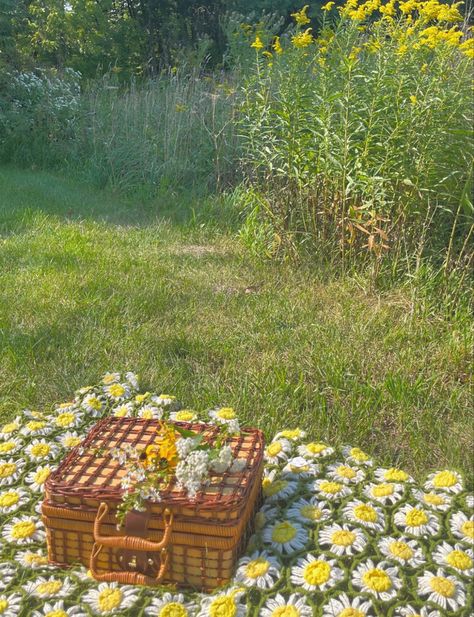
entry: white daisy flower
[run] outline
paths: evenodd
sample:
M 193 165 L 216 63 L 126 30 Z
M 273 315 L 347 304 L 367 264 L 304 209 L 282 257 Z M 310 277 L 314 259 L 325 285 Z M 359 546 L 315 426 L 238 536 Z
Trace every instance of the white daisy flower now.
M 344 456 L 347 462 L 352 463 L 358 465 L 368 466 L 372 466 L 373 462 L 369 455 L 357 447 L 345 446 L 342 450 Z
M 279 509 L 271 504 L 266 504 L 255 514 L 255 529 L 260 531 L 264 527 L 270 522 L 276 519 L 279 514 Z
M 329 546 L 329 551 L 338 556 L 348 555 L 352 555 L 363 552 L 367 543 L 366 537 L 362 530 L 348 525 L 330 524 L 319 531 L 319 543 L 323 546 Z
M 396 597 L 398 590 L 402 587 L 402 583 L 398 575 L 398 568 L 390 565 L 388 562 L 383 561 L 377 564 L 373 563 L 369 558 L 366 562 L 360 564 L 353 573 L 352 578 L 352 584 L 366 593 L 371 594 L 379 600 L 385 602 L 389 601 Z
M 16 568 L 11 565 L 12 564 L 6 563 L 0 564 L 0 592 L 7 588 L 9 584 L 13 581 L 17 574 Z
M 474 509 L 474 495 L 466 495 L 465 500 L 466 506 L 470 509 Z
M 443 541 L 433 554 L 433 559 L 437 565 L 444 567 L 447 566 L 457 571 L 459 574 L 470 577 L 474 575 L 474 553 L 472 549 L 466 549 L 459 544 L 455 544 L 454 547 L 444 541 Z
M 25 585 L 23 587 L 27 595 L 32 595 L 36 597 L 44 599 L 53 598 L 63 598 L 69 596 L 74 591 L 75 586 L 68 577 L 61 579 L 51 576 L 47 578 L 39 576 L 37 579 L 30 581 Z
M 6 595 L 0 595 L 0 613 L 1 617 L 16 617 L 20 614 L 22 606 L 22 596 L 16 593 Z
M 50 434 L 54 430 L 54 426 L 53 426 L 45 420 L 30 420 L 24 424 L 20 431 L 23 435 L 30 436 L 42 436 Z
M 332 560 L 323 555 L 317 557 L 309 554 L 305 557 L 298 559 L 296 563 L 291 569 L 291 582 L 295 585 L 303 587 L 307 591 L 312 592 L 319 591 L 323 592 L 337 585 L 340 581 L 344 579 L 344 571 L 338 567 L 336 560 Z
M 82 423 L 83 419 L 83 414 L 77 411 L 63 411 L 54 417 L 53 424 L 57 427 L 63 429 L 70 429 L 78 426 Z
M 22 425 L 22 420 L 20 416 L 16 416 L 16 418 L 3 425 L 0 429 L 0 439 L 7 440 L 11 439 L 14 435 L 18 433 Z
M 8 513 L 12 513 L 24 506 L 26 504 L 27 504 L 31 496 L 28 492 L 21 488 L 15 488 L 13 487 L 1 492 L 0 493 L 0 513 L 4 514 Z
M 126 380 L 134 390 L 138 390 L 139 386 L 138 377 L 135 373 L 131 372 L 127 372 L 125 375 Z
M 474 544 L 474 515 L 468 518 L 463 512 L 456 512 L 451 515 L 450 523 L 450 527 L 453 534 L 456 537 L 467 543 Z
M 192 423 L 198 421 L 198 416 L 196 412 L 192 410 L 188 409 L 184 409 L 170 413 L 170 420 L 177 422 L 187 422 Z
M 102 378 L 102 383 L 104 386 L 108 386 L 121 380 L 121 374 L 118 372 L 106 372 Z
M 23 444 L 23 440 L 16 438 L 11 438 L 4 441 L 0 441 L 0 456 L 10 456 L 16 452 L 21 448 Z
M 82 601 L 86 603 L 96 615 L 112 615 L 124 610 L 130 608 L 136 603 L 138 596 L 134 587 L 130 586 L 119 586 L 114 582 L 112 583 L 100 583 L 96 589 L 91 589 L 83 596 Z
M 466 596 L 465 589 L 461 582 L 454 576 L 446 575 L 442 568 L 438 568 L 436 575 L 428 571 L 424 572 L 423 576 L 418 577 L 418 593 L 422 596 L 427 596 L 427 600 L 440 606 L 442 609 L 455 611 L 465 606 L 466 602 Z
M 73 401 L 68 401 L 60 404 L 55 407 L 54 411 L 57 415 L 58 414 L 65 412 L 75 412 L 77 413 L 76 403 Z
M 364 487 L 363 491 L 365 496 L 370 499 L 374 500 L 383 505 L 394 504 L 401 500 L 404 492 L 404 488 L 401 484 L 393 483 L 370 483 Z
M 309 459 L 324 458 L 329 456 L 334 453 L 334 448 L 330 447 L 323 443 L 315 442 L 310 442 L 298 446 L 297 451 L 299 455 Z
M 2 530 L 2 535 L 5 540 L 10 543 L 19 545 L 37 542 L 41 542 L 45 539 L 45 535 L 43 523 L 37 517 L 27 516 L 14 517 L 9 523 L 5 524 Z
M 388 536 L 390 537 L 382 537 L 378 542 L 378 546 L 381 553 L 388 559 L 394 560 L 403 565 L 408 565 L 412 567 L 418 567 L 425 563 L 425 560 L 423 552 L 419 545 L 415 540 L 402 537 L 397 538 Z
M 246 617 L 247 611 L 246 605 L 243 601 L 243 592 L 237 589 L 230 589 L 212 596 L 209 595 L 202 598 L 199 612 L 196 617 L 209 617 L 212 615 L 220 615 L 236 617 Z
M 262 478 L 262 488 L 264 497 L 268 504 L 281 500 L 285 500 L 294 495 L 298 488 L 298 483 L 290 479 L 282 478 L 276 470 L 273 470 Z
M 432 536 L 438 533 L 440 525 L 437 517 L 434 513 L 424 510 L 423 508 L 414 506 L 409 504 L 406 504 L 394 513 L 394 521 L 395 525 L 403 530 L 403 532 L 419 537 L 423 537 L 428 535 Z
M 118 405 L 112 409 L 112 415 L 115 417 L 132 417 L 133 415 L 134 406 L 133 403 L 129 402 L 127 403 L 123 403 Z
M 36 470 L 31 472 L 27 474 L 25 479 L 26 483 L 31 485 L 31 490 L 38 492 L 44 492 L 44 485 L 46 481 L 52 472 L 52 469 L 50 465 L 45 465 L 43 466 L 39 466 Z
M 26 447 L 25 452 L 29 459 L 35 462 L 45 461 L 49 459 L 54 459 L 57 455 L 59 451 L 59 447 L 47 441 L 44 439 L 35 439 Z
M 328 465 L 328 470 L 327 475 L 334 480 L 341 483 L 348 484 L 357 484 L 365 479 L 365 474 L 363 470 L 358 468 L 355 468 L 349 465 L 346 465 L 342 463 L 337 462 L 329 466 Z
M 86 395 L 82 401 L 81 406 L 93 417 L 99 417 L 105 408 L 105 402 L 103 398 L 93 393 L 89 393 L 91 394 Z
M 452 497 L 444 493 L 426 492 L 416 489 L 412 491 L 412 493 L 415 499 L 424 506 L 430 509 L 443 512 L 448 510 L 451 506 L 452 502 Z
M 148 420 L 155 419 L 162 419 L 163 415 L 163 409 L 150 405 L 143 405 L 138 411 L 138 417 Z
M 123 401 L 124 399 L 129 398 L 131 393 L 128 384 L 118 383 L 117 382 L 106 386 L 104 386 L 103 390 L 106 396 L 110 399 L 115 402 Z
M 176 396 L 161 393 L 159 396 L 152 396 L 152 401 L 162 407 L 166 407 L 175 403 L 176 401 Z M 231 415 L 229 411 L 235 411 L 231 408 L 223 408 L 217 411 L 218 415 L 220 421 L 228 420 L 231 419 L 225 416 Z M 226 413 L 223 413 L 219 415 L 219 411 L 225 410 L 230 410 Z
M 294 429 L 286 429 L 277 433 L 272 441 L 278 440 L 282 438 L 287 439 L 294 442 L 302 439 L 306 437 L 306 432 L 298 428 Z
M 318 501 L 316 497 L 309 498 L 309 500 L 303 497 L 293 503 L 286 513 L 288 518 L 297 520 L 304 524 L 312 525 L 318 522 L 326 520 L 331 516 L 331 510 L 328 506 L 327 502 L 323 501 Z
M 195 614 L 196 608 L 195 604 L 186 600 L 183 594 L 174 594 L 167 592 L 160 597 L 153 598 L 151 603 L 145 610 L 145 614 L 151 617 L 167 616 L 172 617 L 190 617 Z
M 343 593 L 331 600 L 323 606 L 323 617 L 347 617 L 351 616 L 356 617 L 371 617 L 372 603 L 365 598 L 357 597 L 350 599 L 346 593 Z
M 0 486 L 8 486 L 14 483 L 20 476 L 25 465 L 25 461 L 23 459 L 19 459 L 9 458 L 8 460 L 4 459 L 0 459 Z
M 70 449 L 78 445 L 82 442 L 83 438 L 77 432 L 73 431 L 68 431 L 56 438 L 63 448 Z
M 314 484 L 313 487 L 316 493 L 318 493 L 320 497 L 323 497 L 331 501 L 334 501 L 342 499 L 347 496 L 352 494 L 351 489 L 345 484 L 325 479 L 317 479 Z
M 424 486 L 427 491 L 437 490 L 438 491 L 444 491 L 455 494 L 460 493 L 463 489 L 463 481 L 462 476 L 458 472 L 447 470 L 442 470 L 429 475 L 427 481 Z
M 286 465 L 282 468 L 282 476 L 288 477 L 296 479 L 301 478 L 308 478 L 314 476 L 316 476 L 319 470 L 319 466 L 302 457 L 295 457 L 288 460 Z
M 267 445 L 265 449 L 264 456 L 265 461 L 270 464 L 277 464 L 282 461 L 286 461 L 291 454 L 292 449 L 292 445 L 290 441 L 286 439 L 280 439 L 274 441 Z
M 414 608 L 410 605 L 406 605 L 405 607 L 400 607 L 395 610 L 394 617 L 442 617 L 440 612 L 438 610 L 434 610 L 430 608 L 424 607 L 418 608 Z
M 308 531 L 298 523 L 291 520 L 285 520 L 281 521 L 277 521 L 263 529 L 263 540 L 265 544 L 270 544 L 273 549 L 279 553 L 289 554 L 304 548 L 308 540 Z
M 29 550 L 22 551 L 16 553 L 15 558 L 24 568 L 34 569 L 47 568 L 53 568 L 55 567 L 49 564 L 47 556 L 42 549 L 35 550 L 37 551 Z
M 259 612 L 260 617 L 282 617 L 286 615 L 293 617 L 312 617 L 313 613 L 312 607 L 307 604 L 305 596 L 297 594 L 291 594 L 288 599 L 277 592 L 276 597 L 267 599 L 267 600 Z
M 382 482 L 405 483 L 413 483 L 413 478 L 409 474 L 404 471 L 397 468 L 379 468 L 374 471 L 374 475 L 377 481 Z
M 45 603 L 44 604 L 41 609 L 34 611 L 31 617 L 87 617 L 86 613 L 79 607 L 75 606 L 76 607 L 65 608 L 63 600 L 60 600 L 53 604 Z
M 385 519 L 381 508 L 374 505 L 357 500 L 354 500 L 347 503 L 343 509 L 343 513 L 346 518 L 351 521 L 359 524 L 367 528 L 379 532 L 383 531 L 385 524 Z
M 242 557 L 238 563 L 234 579 L 235 583 L 244 585 L 246 587 L 257 587 L 261 589 L 271 589 L 279 579 L 281 575 L 280 563 L 275 557 L 270 555 L 265 551 L 260 552 L 256 551 L 252 555 Z

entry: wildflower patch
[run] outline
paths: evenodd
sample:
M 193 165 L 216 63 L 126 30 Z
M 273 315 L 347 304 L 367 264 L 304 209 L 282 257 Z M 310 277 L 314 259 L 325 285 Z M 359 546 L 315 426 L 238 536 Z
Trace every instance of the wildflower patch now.
M 210 421 L 234 430 L 237 421 L 232 408 L 215 409 L 205 415 L 180 407 L 173 395 L 140 393 L 135 374 L 107 373 L 100 384 L 79 390 L 73 400 L 43 412 L 27 410 L 0 428 L 0 616 L 5 617 L 89 617 L 93 615 L 209 617 L 282 617 L 339 617 L 412 616 L 434 617 L 464 615 L 473 601 L 470 582 L 474 573 L 474 496 L 466 492 L 461 474 L 452 470 L 435 471 L 419 486 L 408 473 L 396 468 L 378 467 L 364 450 L 347 446 L 337 450 L 326 443 L 308 439 L 302 429 L 281 430 L 266 447 L 264 476 L 262 481 L 263 503 L 255 518 L 255 530 L 228 586 L 207 594 L 167 587 L 152 588 L 95 581 L 82 565 L 64 570 L 47 563 L 46 536 L 40 509 L 46 480 L 73 447 L 77 446 L 99 418 L 109 416 L 179 421 Z M 174 464 L 178 441 L 169 433 L 169 461 Z M 147 454 L 152 461 L 155 452 L 152 447 Z

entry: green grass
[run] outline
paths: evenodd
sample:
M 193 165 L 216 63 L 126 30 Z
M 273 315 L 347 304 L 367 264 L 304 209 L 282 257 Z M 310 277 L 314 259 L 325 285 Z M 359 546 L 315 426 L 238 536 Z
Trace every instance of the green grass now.
M 377 293 L 362 275 L 342 279 L 319 272 L 251 261 L 225 223 L 231 219 L 224 202 L 214 203 L 188 195 L 160 198 L 153 202 L 136 203 L 45 173 L 0 168 L 0 416 L 5 419 L 26 407 L 33 408 L 68 399 L 76 388 L 96 381 L 106 370 L 137 370 L 144 384 L 177 395 L 186 406 L 202 409 L 221 404 L 234 406 L 245 420 L 263 428 L 269 437 L 278 428 L 299 425 L 317 439 L 358 445 L 378 457 L 380 462 L 401 465 L 419 477 L 430 470 L 448 465 L 472 475 L 470 457 L 473 441 L 471 402 L 472 318 L 462 309 L 450 317 L 426 299 L 419 301 L 413 287 L 407 285 Z

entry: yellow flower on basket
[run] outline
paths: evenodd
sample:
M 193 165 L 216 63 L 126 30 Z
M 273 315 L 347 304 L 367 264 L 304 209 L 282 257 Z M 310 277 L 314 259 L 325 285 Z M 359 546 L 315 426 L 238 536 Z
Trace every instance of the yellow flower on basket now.
M 302 32 L 297 34 L 292 37 L 292 41 L 293 45 L 297 48 L 305 48 L 313 43 L 314 39 L 311 33 L 311 27 Z
M 295 20 L 298 25 L 304 25 L 311 22 L 306 13 L 309 7 L 309 5 L 305 5 L 301 10 L 290 15 L 295 19 Z
M 158 434 L 154 443 L 148 446 L 145 451 L 146 457 L 144 463 L 145 466 L 158 462 L 162 459 L 167 460 L 167 467 L 172 468 L 176 468 L 178 461 L 178 455 L 176 445 L 177 434 L 173 427 L 160 422 L 159 428 L 157 430 Z

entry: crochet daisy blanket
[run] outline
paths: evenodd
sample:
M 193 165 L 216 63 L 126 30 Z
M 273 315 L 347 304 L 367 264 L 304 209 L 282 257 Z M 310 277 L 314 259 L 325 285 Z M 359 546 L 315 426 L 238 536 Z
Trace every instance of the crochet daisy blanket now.
M 73 401 L 56 406 L 46 412 L 26 411 L 0 428 L 0 617 L 82 617 L 96 615 L 176 617 L 347 617 L 472 615 L 474 560 L 474 496 L 465 492 L 461 474 L 447 469 L 430 474 L 421 487 L 402 469 L 378 467 L 360 448 L 335 449 L 327 444 L 308 440 L 300 429 L 280 431 L 266 447 L 263 484 L 264 504 L 256 517 L 256 529 L 229 585 L 210 594 L 181 593 L 173 589 L 155 589 L 94 582 L 83 567 L 63 570 L 48 565 L 40 507 L 45 480 L 69 449 L 77 445 L 101 415 L 194 419 L 194 411 L 179 411 L 173 396 L 140 394 L 135 374 L 107 373 L 99 385 L 78 390 Z

